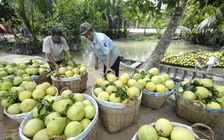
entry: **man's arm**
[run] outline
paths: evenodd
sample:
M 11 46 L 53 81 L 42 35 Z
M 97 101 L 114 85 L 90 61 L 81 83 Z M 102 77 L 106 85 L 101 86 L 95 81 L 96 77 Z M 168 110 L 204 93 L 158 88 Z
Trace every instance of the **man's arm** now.
M 98 58 L 94 53 L 95 57 L 95 70 L 98 70 L 99 69 L 98 64 Z
M 47 53 L 47 56 L 50 62 L 54 65 L 56 70 L 60 69 L 59 68 L 59 65 L 55 62 L 51 54 L 52 53 Z

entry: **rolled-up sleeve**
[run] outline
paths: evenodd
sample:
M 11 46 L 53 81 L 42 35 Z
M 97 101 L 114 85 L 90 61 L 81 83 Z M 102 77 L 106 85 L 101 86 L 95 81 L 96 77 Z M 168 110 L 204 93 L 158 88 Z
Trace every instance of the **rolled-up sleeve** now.
M 50 43 L 48 39 L 46 37 L 43 42 L 43 45 L 42 52 L 46 53 L 50 53 L 51 52 L 50 49 Z

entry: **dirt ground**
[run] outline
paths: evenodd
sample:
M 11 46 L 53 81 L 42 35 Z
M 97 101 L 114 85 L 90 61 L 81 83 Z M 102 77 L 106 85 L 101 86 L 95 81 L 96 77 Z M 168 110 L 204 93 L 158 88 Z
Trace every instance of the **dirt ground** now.
M 186 120 L 181 118 L 176 115 L 175 98 L 173 95 L 169 97 L 167 101 L 160 109 L 156 110 L 150 108 L 145 106 L 141 105 L 139 112 L 139 118 L 138 118 L 136 123 L 124 129 L 119 132 L 112 134 L 109 133 L 106 129 L 99 118 L 97 125 L 97 140 L 130 140 L 134 135 L 142 124 L 148 124 L 154 122 L 158 119 L 163 117 L 168 119 L 171 121 L 180 123 L 188 125 L 192 125 L 192 123 L 191 123 Z M 11 137 L 15 140 L 19 140 L 18 129 L 19 125 L 20 124 L 15 121 L 9 118 L 5 115 L 4 114 L 2 106 L 0 106 L 0 139 L 3 139 L 7 137 Z M 95 70 L 90 68 L 88 71 L 88 76 L 87 89 L 84 93 L 91 95 L 91 90 L 92 86 L 95 82 L 96 78 L 103 76 L 102 75 L 102 70 L 95 71 Z M 0 53 L 0 61 L 3 60 L 11 61 L 16 62 L 26 61 L 37 56 L 35 56 L 14 55 L 1 52 Z M 224 140 L 224 117 L 223 119 L 219 121 L 215 127 L 213 129 L 216 135 L 216 139 L 219 140 Z

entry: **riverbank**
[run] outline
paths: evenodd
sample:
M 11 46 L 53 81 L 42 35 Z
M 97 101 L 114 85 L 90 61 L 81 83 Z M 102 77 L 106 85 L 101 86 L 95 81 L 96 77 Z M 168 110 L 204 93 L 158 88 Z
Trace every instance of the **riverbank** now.
M 99 118 L 97 125 L 97 140 L 130 140 L 138 130 L 140 126 L 144 124 L 148 124 L 156 121 L 157 119 L 162 118 L 166 118 L 174 122 L 182 123 L 188 125 L 192 125 L 192 123 L 188 121 L 177 116 L 176 113 L 175 97 L 173 95 L 168 98 L 168 99 L 164 105 L 159 109 L 158 110 L 152 109 L 143 105 L 141 105 L 139 112 L 139 116 L 137 120 L 137 122 L 121 131 L 114 134 L 110 134 L 106 129 Z M 9 118 L 5 115 L 4 114 L 2 106 L 0 106 L 0 139 L 3 139 L 7 137 L 10 137 L 14 140 L 19 140 L 19 136 L 18 131 L 19 123 Z M 82 93 L 86 94 L 91 95 L 91 89 L 97 78 L 102 77 L 103 73 L 102 74 L 102 69 L 97 70 L 97 71 L 92 68 L 88 68 L 88 74 L 87 89 Z M 39 56 L 16 55 L 15 54 L 3 53 L 2 53 L 1 51 L 0 56 L 0 61 L 2 60 L 14 62 L 21 62 L 29 60 L 29 59 L 39 57 Z M 216 134 L 217 138 L 217 140 L 223 140 L 224 138 L 224 117 L 223 120 L 220 120 L 213 130 Z M 125 71 L 121 71 L 122 74 Z

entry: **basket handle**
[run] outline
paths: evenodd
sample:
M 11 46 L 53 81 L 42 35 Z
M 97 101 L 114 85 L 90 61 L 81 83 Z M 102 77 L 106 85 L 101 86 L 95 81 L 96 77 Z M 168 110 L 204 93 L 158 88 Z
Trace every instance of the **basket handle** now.
M 136 105 L 138 100 L 137 96 L 134 96 L 134 99 L 132 99 L 129 97 L 126 103 L 126 107 L 127 106 L 132 102 L 134 102 L 134 105 Z
M 215 135 L 212 129 L 208 126 L 204 124 L 200 123 L 196 123 L 191 126 L 194 132 L 199 136 L 201 137 L 199 138 L 205 138 L 211 140 L 215 140 Z
M 204 107 L 202 103 L 200 101 L 196 100 L 190 100 L 190 103 L 194 104 L 192 103 L 197 103 L 201 106 L 198 106 L 203 109 L 204 109 Z

